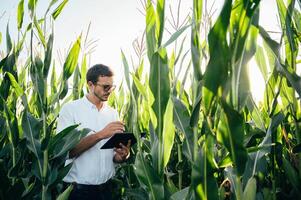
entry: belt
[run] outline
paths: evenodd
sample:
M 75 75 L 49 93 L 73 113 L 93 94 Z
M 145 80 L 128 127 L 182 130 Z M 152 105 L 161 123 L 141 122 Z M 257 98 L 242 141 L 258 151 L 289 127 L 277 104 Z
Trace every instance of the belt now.
M 63 184 L 65 189 L 66 188 L 70 185 L 73 185 L 73 188 L 79 190 L 87 190 L 102 191 L 107 188 L 108 182 L 100 184 L 101 185 L 94 185 L 80 184 L 75 182 L 71 183 L 64 182 Z

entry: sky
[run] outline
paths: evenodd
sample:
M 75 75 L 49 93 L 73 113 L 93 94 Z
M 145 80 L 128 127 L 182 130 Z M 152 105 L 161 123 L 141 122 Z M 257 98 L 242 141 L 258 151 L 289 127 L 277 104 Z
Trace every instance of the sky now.
M 70 45 L 74 42 L 81 32 L 86 32 L 90 23 L 89 39 L 95 42 L 95 48 L 90 58 L 90 65 L 101 63 L 111 66 L 116 74 L 115 78 L 117 85 L 120 84 L 123 78 L 123 67 L 121 57 L 121 48 L 125 53 L 130 63 L 130 57 L 135 57 L 132 45 L 133 41 L 137 38 L 141 38 L 145 27 L 145 18 L 140 11 L 143 10 L 141 0 L 70 0 L 60 15 L 55 22 L 54 27 L 55 34 L 54 53 L 54 57 L 65 56 Z M 2 40 L 5 40 L 6 25 L 9 20 L 11 34 L 16 36 L 16 17 L 17 7 L 19 0 L 0 0 L 0 30 L 2 33 Z M 260 9 L 265 11 L 260 13 L 260 24 L 270 31 L 279 31 L 279 24 L 276 16 L 277 8 L 274 0 L 262 0 Z M 262 87 L 263 80 L 256 67 L 251 70 L 251 90 L 256 101 L 262 99 L 264 87 Z M 192 0 L 181 0 L 181 8 L 180 19 L 183 20 L 190 11 L 191 13 Z M 49 0 L 38 0 L 38 16 L 42 16 L 49 4 Z M 178 0 L 166 0 L 166 15 L 170 15 L 169 6 L 176 12 Z M 214 18 L 218 15 L 223 4 L 224 0 L 215 0 L 214 7 L 215 12 Z M 213 1 L 208 1 L 208 8 L 210 8 Z M 28 24 L 28 19 L 24 19 L 24 24 Z M 3 41 L 0 48 L 5 49 Z M 170 36 L 165 33 L 165 39 Z M 25 6 L 27 8 L 27 0 Z
M 55 22 L 54 27 L 55 36 L 54 49 L 54 56 L 59 57 L 66 56 L 69 47 L 83 31 L 84 35 L 87 31 L 89 25 L 91 23 L 88 38 L 88 40 L 95 41 L 92 46 L 97 45 L 94 51 L 91 55 L 90 64 L 102 63 L 111 66 L 117 75 L 116 79 L 120 81 L 122 74 L 120 72 L 122 68 L 121 57 L 120 53 L 122 48 L 125 52 L 131 51 L 132 47 L 131 46 L 134 39 L 139 36 L 142 35 L 144 27 L 144 18 L 137 9 L 141 7 L 139 0 L 70 0 L 67 4 L 62 12 Z M 2 32 L 3 40 L 5 40 L 6 23 L 10 18 L 10 31 L 12 35 L 17 35 L 16 30 L 16 13 L 19 0 L 0 0 L 0 17 L 5 12 L 4 16 L 0 20 L 0 31 Z M 38 16 L 42 16 L 47 8 L 50 1 L 46 0 L 38 0 Z M 2 42 L 1 48 L 3 49 L 5 42 Z M 23 24 L 27 24 L 25 18 Z

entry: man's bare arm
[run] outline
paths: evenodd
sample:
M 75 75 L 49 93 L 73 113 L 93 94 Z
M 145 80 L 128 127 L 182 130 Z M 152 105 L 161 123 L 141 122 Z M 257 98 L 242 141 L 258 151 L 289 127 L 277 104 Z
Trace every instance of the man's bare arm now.
M 112 122 L 107 125 L 103 130 L 99 131 L 94 134 L 88 136 L 81 139 L 79 143 L 72 149 L 70 150 L 69 154 L 69 158 L 72 158 L 77 157 L 87 150 L 93 146 L 98 142 L 103 139 L 110 137 L 116 133 L 119 132 L 123 132 L 124 130 L 124 126 L 122 122 L 118 121 L 114 122 Z

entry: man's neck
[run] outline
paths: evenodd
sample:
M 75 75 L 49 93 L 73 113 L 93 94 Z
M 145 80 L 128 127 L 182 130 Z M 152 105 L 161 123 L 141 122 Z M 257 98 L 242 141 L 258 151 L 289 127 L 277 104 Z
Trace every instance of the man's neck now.
M 96 96 L 89 93 L 90 94 L 86 94 L 88 95 L 86 96 L 89 101 L 96 106 L 99 111 L 103 106 L 104 102 L 102 101 L 97 97 Z

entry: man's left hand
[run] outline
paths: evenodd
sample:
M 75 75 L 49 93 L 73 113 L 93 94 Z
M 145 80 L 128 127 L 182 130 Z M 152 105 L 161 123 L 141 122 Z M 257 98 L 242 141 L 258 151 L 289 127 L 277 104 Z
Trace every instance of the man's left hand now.
M 129 158 L 130 154 L 130 152 L 131 140 L 129 140 L 126 146 L 121 143 L 120 144 L 121 148 L 114 148 L 115 154 L 113 160 L 114 162 L 119 163 L 123 162 Z

